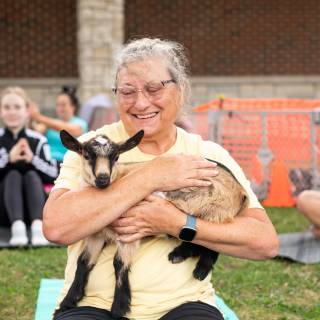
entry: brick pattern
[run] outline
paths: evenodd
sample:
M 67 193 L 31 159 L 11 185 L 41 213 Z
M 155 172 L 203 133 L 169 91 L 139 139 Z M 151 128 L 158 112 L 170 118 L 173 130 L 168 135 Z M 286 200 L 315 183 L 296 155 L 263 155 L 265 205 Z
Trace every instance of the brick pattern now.
M 77 0 L 0 0 L 0 77 L 5 78 L 33 78 L 40 77 L 44 78 L 61 77 L 78 77 L 77 56 L 77 21 L 76 10 Z
M 320 74 L 320 65 L 319 61 L 320 53 L 320 0 L 298 0 L 203 0 L 127 0 L 125 4 L 125 40 L 133 37 L 152 36 L 172 39 L 181 42 L 188 48 L 193 75 L 311 75 Z

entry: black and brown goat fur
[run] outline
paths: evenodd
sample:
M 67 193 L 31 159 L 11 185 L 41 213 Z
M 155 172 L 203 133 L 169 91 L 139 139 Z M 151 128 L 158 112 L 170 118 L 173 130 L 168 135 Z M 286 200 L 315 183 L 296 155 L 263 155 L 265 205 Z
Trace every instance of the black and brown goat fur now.
M 139 245 L 139 241 L 128 244 L 124 244 L 116 240 L 116 236 L 110 228 L 106 227 L 99 232 L 86 238 L 83 244 L 83 250 L 78 259 L 74 281 L 55 314 L 59 313 L 76 306 L 77 302 L 82 299 L 90 272 L 95 265 L 100 253 L 108 243 L 115 242 L 117 246 L 117 250 L 114 261 L 116 284 L 111 312 L 115 318 L 122 317 L 130 311 L 131 295 L 129 279 L 129 272 L 132 259 Z M 248 206 L 248 195 L 229 170 L 222 165 L 218 165 L 219 173 L 215 178 L 209 178 L 212 183 L 209 187 L 199 187 L 185 188 L 173 191 L 162 192 L 163 197 L 182 211 L 205 220 L 219 223 L 229 221 Z M 100 188 L 105 188 L 115 180 L 144 164 L 140 163 L 122 164 L 117 162 L 120 154 L 133 148 L 139 144 L 144 133 L 140 131 L 123 143 L 115 143 L 106 136 L 102 135 L 95 137 L 86 142 L 81 143 L 64 130 L 60 132 L 61 139 L 66 148 L 76 152 L 81 156 L 82 170 L 82 177 L 85 183 Z M 178 263 L 190 257 L 200 257 L 193 273 L 195 278 L 202 280 L 209 274 L 218 257 L 218 253 L 201 246 L 187 242 L 183 242 L 170 253 L 168 258 L 173 263 Z

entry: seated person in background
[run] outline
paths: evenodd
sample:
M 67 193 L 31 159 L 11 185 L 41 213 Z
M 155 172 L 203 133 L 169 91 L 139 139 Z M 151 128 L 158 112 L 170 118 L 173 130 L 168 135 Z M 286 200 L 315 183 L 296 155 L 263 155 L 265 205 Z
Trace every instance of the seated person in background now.
M 63 157 L 67 150 L 61 143 L 59 132 L 62 130 L 67 130 L 71 135 L 78 136 L 88 131 L 87 123 L 82 119 L 74 115 L 78 112 L 79 106 L 79 102 L 76 93 L 76 89 L 73 87 L 64 86 L 58 95 L 56 101 L 56 112 L 58 119 L 51 118 L 40 113 L 38 108 L 34 103 L 30 107 L 30 113 L 31 119 L 35 121 L 33 128 L 40 132 L 45 134 L 47 138 L 49 146 L 50 146 L 53 159 L 57 160 L 59 165 L 63 161 Z
M 297 209 L 311 222 L 311 230 L 315 237 L 320 238 L 320 191 L 310 190 L 305 190 L 298 195 L 296 201 L 297 205 Z
M 56 161 L 52 160 L 46 138 L 38 132 L 28 129 L 25 126 L 29 119 L 28 109 L 29 99 L 23 89 L 17 87 L 13 88 L 6 88 L 1 96 L 0 105 L 0 116 L 2 119 L 5 127 L 0 129 L 0 225 L 11 225 L 11 235 L 10 244 L 14 246 L 22 246 L 28 243 L 26 228 L 26 221 L 31 222 L 31 243 L 34 245 L 46 245 L 48 242 L 43 235 L 42 230 L 42 212 L 45 201 L 45 195 L 43 187 L 43 183 L 51 182 L 57 177 L 58 173 Z M 25 217 L 25 212 L 29 212 L 29 217 Z M 26 206 L 24 203 L 25 198 Z

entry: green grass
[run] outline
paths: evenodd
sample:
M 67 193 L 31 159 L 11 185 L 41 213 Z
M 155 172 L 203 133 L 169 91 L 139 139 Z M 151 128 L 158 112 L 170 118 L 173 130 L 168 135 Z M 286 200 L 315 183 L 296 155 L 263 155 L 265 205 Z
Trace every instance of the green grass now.
M 63 278 L 64 268 L 66 260 L 66 248 L 38 248 L 36 249 L 22 249 L 18 250 L 14 249 L 0 251 L 0 315 L 0 320 L 32 320 L 34 317 L 35 305 L 41 277 L 42 278 Z
M 277 259 L 265 261 L 250 261 L 237 259 L 225 256 L 221 256 L 217 264 L 216 269 L 213 275 L 213 282 L 217 292 L 236 312 L 240 319 L 250 319 L 294 320 L 298 319 L 309 320 L 320 320 L 320 264 L 310 265 L 304 265 L 283 260 Z M 294 209 L 286 209 L 272 208 L 267 210 L 270 217 L 276 227 L 278 233 L 285 232 L 295 232 L 305 230 L 308 226 L 307 221 Z
M 225 256 L 220 256 L 213 275 L 213 282 L 218 294 L 223 297 L 227 304 L 235 310 L 241 320 L 263 319 L 292 320 L 300 319 L 307 320 L 320 320 L 320 264 L 310 265 L 304 265 L 279 259 L 259 262 L 237 259 Z M 66 248 L 45 248 L 41 249 L 17 250 L 0 250 L 0 319 L 13 320 L 32 320 L 34 316 L 35 305 L 40 281 L 41 278 L 63 278 L 63 273 L 66 260 Z M 278 232 L 291 232 L 304 230 L 309 226 L 306 220 L 293 209 L 284 209 L 272 208 L 267 210 Z

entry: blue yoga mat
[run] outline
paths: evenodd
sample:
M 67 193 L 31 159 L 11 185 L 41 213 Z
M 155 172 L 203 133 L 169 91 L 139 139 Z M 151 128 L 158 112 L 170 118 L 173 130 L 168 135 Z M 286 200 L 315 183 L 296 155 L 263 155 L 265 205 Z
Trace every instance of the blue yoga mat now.
M 35 315 L 35 320 L 51 320 L 53 312 L 56 306 L 56 302 L 60 293 L 61 289 L 63 285 L 63 280 L 59 279 L 42 279 L 40 285 Z M 224 316 L 224 320 L 239 320 L 235 313 L 229 308 L 219 296 L 215 296 L 217 306 Z

